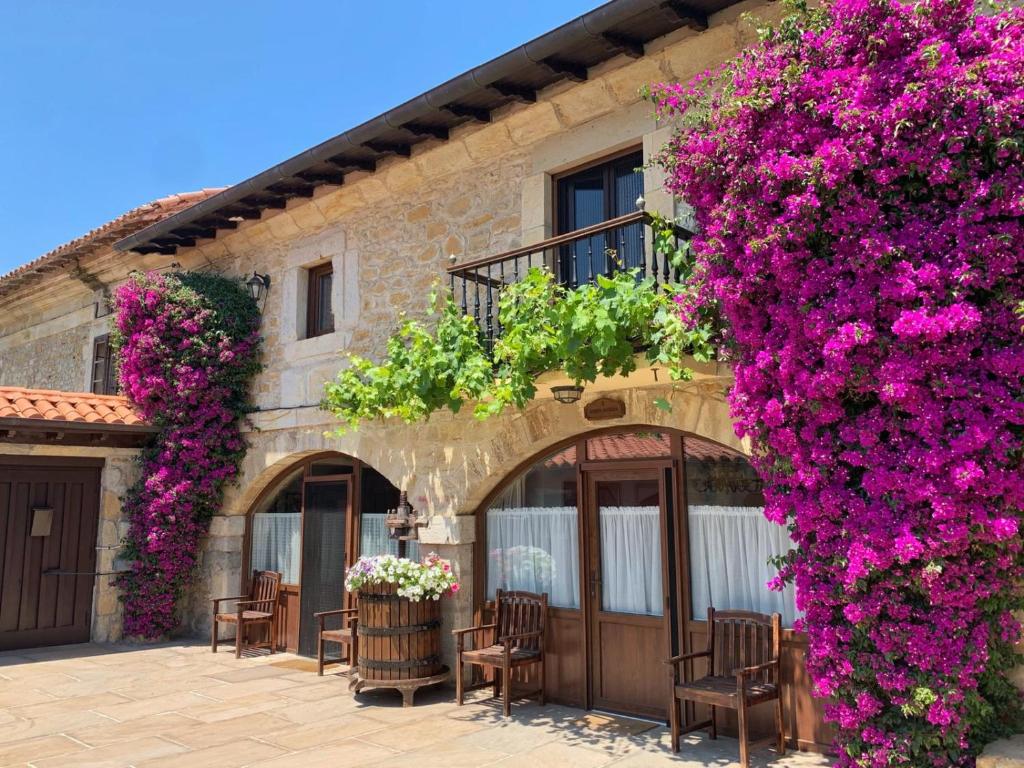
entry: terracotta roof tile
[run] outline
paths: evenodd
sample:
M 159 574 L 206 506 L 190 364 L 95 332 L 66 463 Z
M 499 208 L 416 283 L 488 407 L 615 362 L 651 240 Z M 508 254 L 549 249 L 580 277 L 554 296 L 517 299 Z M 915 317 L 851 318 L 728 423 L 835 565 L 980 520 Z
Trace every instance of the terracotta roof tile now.
M 15 418 L 125 426 L 145 426 L 125 397 L 11 387 L 0 387 L 0 418 Z
M 198 191 L 171 195 L 135 208 L 79 237 L 74 239 L 7 273 L 0 276 L 0 299 L 37 279 L 42 275 L 66 266 L 71 267 L 83 258 L 99 252 L 103 248 L 145 227 L 160 221 L 226 189 L 222 187 L 203 189 Z

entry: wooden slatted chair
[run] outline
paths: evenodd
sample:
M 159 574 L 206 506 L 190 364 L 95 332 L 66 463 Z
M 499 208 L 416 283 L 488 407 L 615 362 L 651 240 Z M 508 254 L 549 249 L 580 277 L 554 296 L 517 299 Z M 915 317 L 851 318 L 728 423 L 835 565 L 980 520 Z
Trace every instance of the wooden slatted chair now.
M 456 676 L 457 702 L 461 707 L 464 696 L 463 665 L 468 664 L 494 669 L 493 693 L 495 697 L 502 693 L 504 717 L 511 715 L 512 670 L 531 665 L 538 665 L 539 688 L 527 695 L 537 695 L 541 706 L 545 705 L 545 648 L 544 641 L 548 603 L 547 593 L 537 594 L 531 592 L 498 590 L 495 598 L 496 614 L 494 623 L 453 631 L 456 641 Z M 474 648 L 465 648 L 466 635 L 472 635 Z
M 318 638 L 317 653 L 318 675 L 322 676 L 326 664 L 347 661 L 350 676 L 355 669 L 358 657 L 357 614 L 359 608 L 352 608 L 331 610 L 313 613 L 318 622 Z M 346 656 L 333 659 L 325 659 L 325 646 L 327 642 L 347 646 Z M 342 616 L 342 624 L 340 628 L 326 628 L 326 619 L 334 616 Z
M 745 611 L 718 611 L 709 607 L 707 617 L 708 639 L 706 650 L 677 655 L 665 662 L 672 666 L 673 692 L 670 709 L 671 744 L 674 752 L 679 752 L 680 734 L 708 727 L 712 739 L 717 738 L 716 707 L 737 710 L 741 766 L 747 768 L 749 761 L 747 710 L 752 706 L 775 700 L 776 749 L 780 756 L 785 754 L 785 740 L 780 683 L 781 616 L 777 613 L 769 615 Z M 711 717 L 682 729 L 681 702 L 689 701 L 710 705 Z M 707 658 L 707 675 L 687 682 L 685 669 L 681 669 L 681 663 L 700 658 Z
M 211 646 L 212 652 L 216 653 L 218 646 L 218 624 L 223 623 L 235 625 L 235 656 L 239 659 L 244 648 L 269 648 L 271 653 L 275 652 L 275 627 L 282 574 L 275 571 L 253 571 L 249 594 L 211 599 L 213 615 Z M 267 629 L 267 642 L 248 642 L 248 629 L 255 625 L 265 625 Z M 219 610 L 221 603 L 235 601 L 237 606 L 234 612 L 223 612 Z

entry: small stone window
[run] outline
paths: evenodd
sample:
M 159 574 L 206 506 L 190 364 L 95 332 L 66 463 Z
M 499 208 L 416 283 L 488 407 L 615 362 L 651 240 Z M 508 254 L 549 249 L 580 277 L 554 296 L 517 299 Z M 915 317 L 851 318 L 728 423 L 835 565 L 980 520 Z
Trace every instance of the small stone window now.
M 106 395 L 112 395 L 117 393 L 116 365 L 113 356 L 113 351 L 108 333 L 94 339 L 91 384 L 91 393 Z
M 307 324 L 306 338 L 310 338 L 334 332 L 334 317 L 331 299 L 333 278 L 333 267 L 330 263 L 308 269 Z

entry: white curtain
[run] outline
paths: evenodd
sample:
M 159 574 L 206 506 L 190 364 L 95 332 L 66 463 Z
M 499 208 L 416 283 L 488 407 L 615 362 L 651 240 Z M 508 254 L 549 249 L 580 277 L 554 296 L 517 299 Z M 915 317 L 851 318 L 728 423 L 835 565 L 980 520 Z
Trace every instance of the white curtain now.
M 602 611 L 661 616 L 664 604 L 661 558 L 660 509 L 656 506 L 636 506 L 620 507 L 600 507 L 601 567 L 601 579 Z
M 299 584 L 300 542 L 301 513 L 258 513 L 253 515 L 251 559 L 253 570 L 272 570 L 281 572 L 284 583 Z
M 489 509 L 487 513 L 487 538 L 488 552 L 487 575 L 487 597 L 494 598 L 497 589 L 529 591 L 539 593 L 547 592 L 550 604 L 557 607 L 579 608 L 579 593 L 577 588 L 579 565 L 579 555 L 576 507 L 514 507 Z
M 390 539 L 384 522 L 386 514 L 380 513 L 365 513 L 360 516 L 360 556 L 373 556 L 385 554 L 398 555 L 399 547 L 398 540 Z M 420 560 L 420 546 L 418 542 L 408 541 L 406 549 L 406 555 L 410 560 Z
M 786 528 L 772 523 L 765 518 L 761 507 L 697 506 L 689 507 L 689 532 L 691 563 L 692 606 L 695 620 L 705 616 L 707 608 L 749 610 L 768 614 L 780 612 L 784 626 L 791 626 L 798 615 L 796 611 L 794 590 L 791 584 L 781 593 L 768 590 L 765 584 L 777 574 L 775 567 L 768 562 L 770 556 L 783 554 L 793 547 Z

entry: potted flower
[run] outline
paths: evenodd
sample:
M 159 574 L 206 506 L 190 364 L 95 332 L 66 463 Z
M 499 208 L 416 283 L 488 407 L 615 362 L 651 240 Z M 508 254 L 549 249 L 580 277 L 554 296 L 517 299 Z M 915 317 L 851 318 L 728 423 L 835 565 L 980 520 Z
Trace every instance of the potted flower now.
M 359 558 L 346 573 L 345 588 L 358 596 L 358 620 L 356 626 L 358 645 L 357 668 L 350 684 L 355 691 L 377 687 L 398 688 L 403 694 L 405 706 L 411 706 L 413 693 L 420 687 L 443 681 L 449 672 L 440 660 L 440 598 L 459 592 L 460 586 L 449 562 L 431 553 L 422 562 L 386 555 Z

